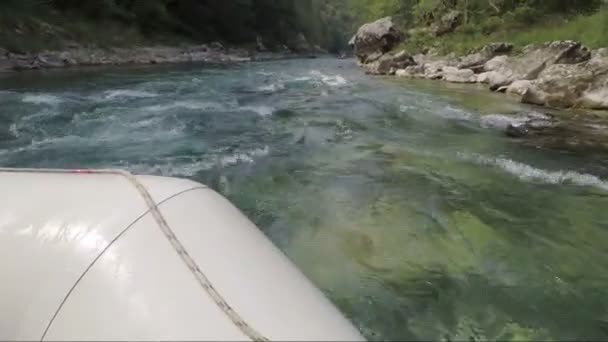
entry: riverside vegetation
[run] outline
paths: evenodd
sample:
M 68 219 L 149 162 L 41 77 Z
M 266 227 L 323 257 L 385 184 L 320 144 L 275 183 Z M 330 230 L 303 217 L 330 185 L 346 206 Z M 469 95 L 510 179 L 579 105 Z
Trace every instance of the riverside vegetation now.
M 390 17 L 384 18 L 362 26 L 350 42 L 361 65 L 371 74 L 387 74 L 413 78 L 439 79 L 455 83 L 485 83 L 492 91 L 506 92 L 520 96 L 522 102 L 559 108 L 608 109 L 608 41 L 608 11 L 601 0 L 569 1 L 460 1 L 420 1 L 410 7 L 409 17 L 422 26 L 405 30 Z M 515 135 L 524 134 L 528 128 L 523 127 L 513 127 L 508 131 Z M 490 42 L 499 38 L 509 39 L 503 32 L 511 32 L 516 39 L 512 41 Z M 566 26 L 550 34 L 550 24 Z M 562 38 L 554 41 L 540 42 L 544 38 Z M 410 0 L 394 2 L 412 4 Z
M 321 46 L 329 48 L 334 52 L 347 44 L 344 34 L 335 23 L 337 19 L 326 14 L 332 6 L 328 0 L 234 0 L 228 1 L 168 0 L 4 0 L 0 4 L 0 71 L 61 67 L 80 65 L 168 63 L 173 62 L 216 62 L 249 60 L 253 54 L 276 53 L 306 54 L 327 52 Z

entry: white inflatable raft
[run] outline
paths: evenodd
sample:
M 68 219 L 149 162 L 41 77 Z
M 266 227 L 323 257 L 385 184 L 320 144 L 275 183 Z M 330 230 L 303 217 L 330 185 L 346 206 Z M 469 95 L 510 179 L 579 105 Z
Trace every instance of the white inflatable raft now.
M 22 341 L 47 340 L 105 340 L 228 340 L 232 341 L 285 340 L 363 340 L 358 332 L 339 312 L 253 224 L 225 199 L 207 187 L 187 180 L 148 176 L 136 176 L 120 171 L 0 170 L 0 340 Z

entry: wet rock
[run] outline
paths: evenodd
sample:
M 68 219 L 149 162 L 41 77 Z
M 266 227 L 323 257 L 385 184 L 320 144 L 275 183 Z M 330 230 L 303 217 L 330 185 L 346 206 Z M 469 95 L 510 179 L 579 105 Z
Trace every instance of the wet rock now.
M 501 86 L 506 86 L 516 80 L 534 80 L 549 66 L 557 64 L 577 64 L 589 60 L 591 56 L 590 50 L 579 43 L 574 41 L 557 41 L 555 42 L 538 45 L 531 45 L 524 48 L 521 54 L 516 56 L 504 57 L 496 57 L 489 61 L 484 66 L 484 70 L 494 72 L 489 83 L 491 90 L 498 90 Z
M 60 68 L 65 66 L 65 60 L 62 58 L 60 54 L 39 54 L 36 58 L 37 63 L 39 63 L 40 67 L 47 68 Z
M 519 80 L 512 82 L 509 86 L 505 86 L 501 87 L 496 91 L 500 92 L 503 92 L 511 94 L 514 94 L 522 96 L 533 85 L 533 82 L 528 80 Z
M 525 136 L 529 133 L 529 131 L 526 125 L 522 123 L 512 123 L 507 126 L 507 127 L 505 132 L 507 136 L 517 138 Z
M 380 56 L 388 52 L 404 39 L 404 35 L 393 22 L 392 17 L 385 17 L 374 22 L 365 24 L 359 28 L 356 34 L 349 43 L 354 47 L 355 54 L 359 61 L 364 64 L 372 62 Z
M 431 80 L 444 78 L 444 69 L 446 69 L 454 76 L 450 78 L 456 81 L 456 75 L 461 74 L 468 73 L 468 71 L 458 72 L 458 68 L 453 67 L 458 63 L 456 57 L 452 54 L 444 57 L 440 57 L 429 55 L 418 54 L 413 57 L 414 64 L 396 72 L 401 77 L 422 78 L 431 79 Z
M 396 54 L 385 54 L 375 61 L 371 63 L 365 64 L 364 67 L 368 73 L 376 75 L 382 75 L 395 74 L 397 70 L 404 69 L 408 67 L 417 64 L 412 57 L 404 51 L 402 51 Z
M 559 123 L 551 115 L 535 112 L 526 112 L 513 115 L 497 115 L 499 114 L 486 115 L 481 118 L 481 126 L 485 128 L 490 128 L 499 130 L 505 132 L 506 135 L 512 137 L 522 137 L 533 133 L 537 133 L 546 129 L 554 127 Z
M 425 66 L 423 65 L 413 65 L 409 66 L 404 69 L 400 69 L 396 71 L 395 75 L 399 77 L 418 78 L 424 78 L 425 76 Z
M 596 89 L 587 91 L 583 93 L 581 97 L 578 101 L 578 105 L 583 108 L 598 110 L 608 110 L 608 84 L 605 83 L 601 88 Z
M 574 64 L 555 64 L 548 67 L 540 73 L 537 79 L 533 81 L 531 85 L 523 95 L 521 100 L 525 103 L 543 105 L 558 108 L 568 108 L 573 107 L 595 109 L 608 109 L 608 58 L 597 54 L 594 58 L 584 63 Z

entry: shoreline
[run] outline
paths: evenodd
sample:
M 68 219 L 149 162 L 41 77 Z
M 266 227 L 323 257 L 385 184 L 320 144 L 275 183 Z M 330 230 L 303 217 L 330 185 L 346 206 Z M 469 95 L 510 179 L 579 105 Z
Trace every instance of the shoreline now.
M 315 53 L 304 54 L 291 51 L 279 52 L 263 52 L 242 48 L 225 47 L 218 43 L 191 45 L 179 47 L 175 46 L 145 46 L 129 48 L 99 48 L 75 47 L 58 51 L 46 51 L 35 53 L 14 54 L 0 48 L 0 75 L 29 71 L 107 66 L 132 66 L 207 63 L 213 64 L 236 63 L 294 58 L 317 58 Z
M 354 49 L 359 65 L 372 75 L 393 75 L 406 78 L 421 78 L 456 83 L 473 83 L 486 84 L 491 91 L 518 95 L 522 103 L 531 104 L 560 109 L 577 109 L 608 110 L 608 48 L 591 49 L 576 40 L 560 40 L 527 45 L 518 50 L 512 42 L 497 42 L 488 44 L 465 55 L 459 55 L 453 52 L 447 55 L 440 55 L 437 50 L 429 50 L 415 55 L 399 45 L 409 39 L 393 21 L 391 17 L 386 17 L 361 26 L 349 43 Z

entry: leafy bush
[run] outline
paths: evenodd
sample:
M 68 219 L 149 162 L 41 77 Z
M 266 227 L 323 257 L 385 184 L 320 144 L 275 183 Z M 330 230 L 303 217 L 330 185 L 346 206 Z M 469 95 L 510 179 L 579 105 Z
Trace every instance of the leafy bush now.
M 468 35 L 474 35 L 478 33 L 479 33 L 479 27 L 476 25 L 472 23 L 467 23 L 469 24 L 464 24 L 458 27 L 456 30 L 457 33 Z
M 504 21 L 499 17 L 495 16 L 491 16 L 486 19 L 479 24 L 481 33 L 486 34 L 486 35 L 491 34 L 495 32 L 501 28 L 502 25 L 503 27 Z
M 513 10 L 506 15 L 506 20 L 512 24 L 520 26 L 534 24 L 538 22 L 542 14 L 539 10 L 526 5 L 518 7 Z

